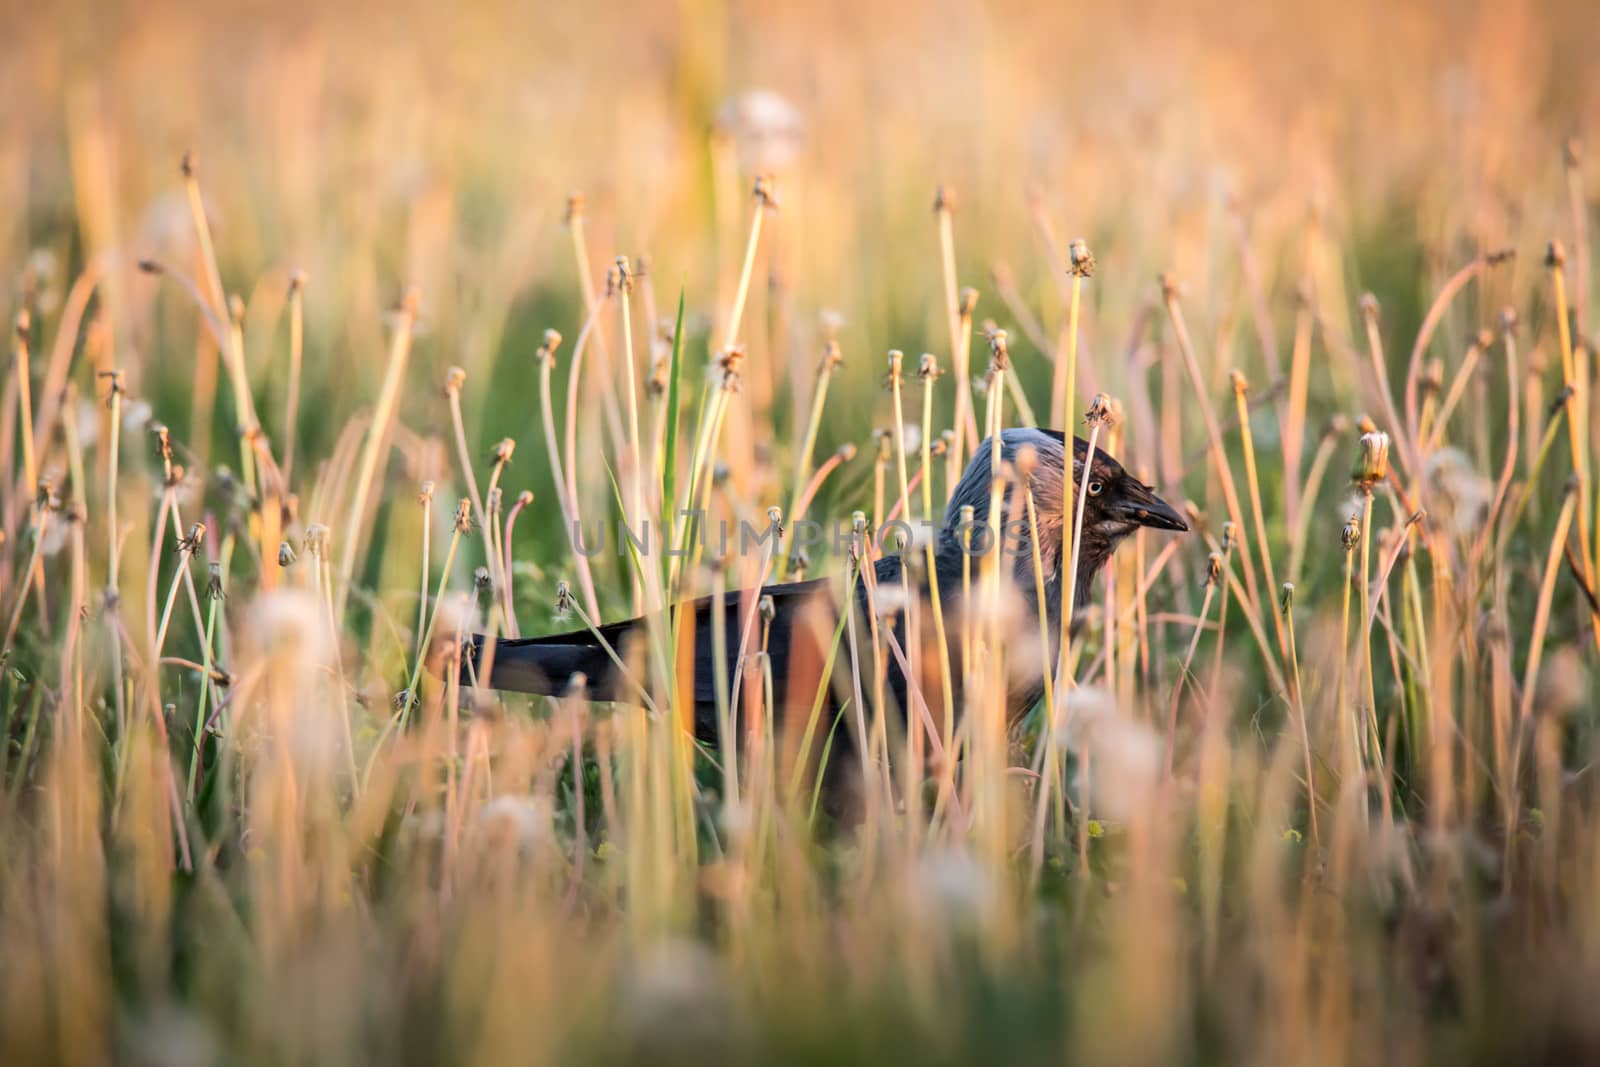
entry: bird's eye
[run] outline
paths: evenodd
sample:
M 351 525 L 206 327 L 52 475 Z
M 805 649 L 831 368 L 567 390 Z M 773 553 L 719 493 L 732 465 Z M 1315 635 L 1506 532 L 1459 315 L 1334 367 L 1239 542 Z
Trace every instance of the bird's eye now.
M 1088 485 L 1088 493 L 1092 496 L 1099 496 L 1103 489 L 1103 483 L 1099 480 L 1091 480 Z

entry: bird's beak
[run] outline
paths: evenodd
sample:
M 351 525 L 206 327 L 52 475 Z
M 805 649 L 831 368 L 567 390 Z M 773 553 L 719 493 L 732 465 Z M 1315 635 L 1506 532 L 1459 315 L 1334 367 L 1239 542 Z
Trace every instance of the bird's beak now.
M 1131 480 L 1125 483 L 1123 498 L 1119 503 L 1119 510 L 1123 518 L 1143 527 L 1183 532 L 1190 528 L 1179 513 L 1147 487 Z

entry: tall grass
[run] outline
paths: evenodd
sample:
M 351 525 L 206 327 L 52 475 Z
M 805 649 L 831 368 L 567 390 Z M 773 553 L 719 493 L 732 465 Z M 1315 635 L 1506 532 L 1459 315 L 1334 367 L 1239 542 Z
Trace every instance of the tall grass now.
M 0 129 L 0 259 L 14 332 L 0 400 L 0 1029 L 15 1062 L 866 1059 L 1342 1062 L 1593 1058 L 1600 954 L 1600 796 L 1595 793 L 1600 439 L 1593 350 L 1594 24 L 1581 3 L 1522 10 L 1326 5 L 1205 20 L 1163 7 L 1150 27 L 1103 10 L 873 8 L 849 37 L 771 12 L 497 9 L 480 20 L 409 11 L 382 25 L 332 13 L 221 14 L 158 8 L 123 39 L 104 20 L 45 13 L 19 31 L 4 74 L 21 121 Z M 868 520 L 937 518 L 981 437 L 1031 420 L 1049 410 L 1187 510 L 1190 536 L 1135 535 L 1060 632 L 1015 608 L 1077 554 L 1032 541 L 1021 583 L 985 555 L 933 599 L 901 602 L 871 568 L 886 551 L 931 574 L 931 546 L 880 541 Z M 605 646 L 622 682 L 611 703 L 591 703 L 581 675 L 555 699 L 496 694 L 461 681 L 467 635 L 584 628 L 702 594 L 728 602 L 712 634 L 720 744 L 695 742 L 691 631 L 658 611 L 641 642 Z M 809 616 L 815 676 L 776 676 L 765 582 L 805 575 L 871 610 Z M 990 523 L 1083 523 L 1082 486 L 1049 489 L 1036 454 L 990 455 Z M 1041 705 L 1008 721 L 1007 679 L 1029 670 L 1046 680 Z M 840 525 L 838 543 L 796 544 L 802 517 Z M 861 781 L 853 816 L 839 815 L 829 776 Z M 903 709 L 886 706 L 890 665 L 912 677 Z M 768 76 L 797 107 L 737 95 Z M 782 537 L 739 552 L 739 523 Z

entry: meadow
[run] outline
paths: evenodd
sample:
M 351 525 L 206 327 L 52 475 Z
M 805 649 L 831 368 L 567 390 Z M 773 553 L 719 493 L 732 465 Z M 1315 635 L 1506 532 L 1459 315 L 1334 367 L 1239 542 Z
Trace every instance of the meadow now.
M 1600 27 L 1584 2 L 1281 5 L 721 4 L 484 4 L 446 9 L 85 3 L 0 13 L 9 59 L 0 69 L 0 268 L 9 330 L 0 399 L 0 1032 L 7 1063 L 665 1062 L 1572 1062 L 1600 1056 L 1600 720 L 1600 453 L 1594 229 L 1600 197 Z M 850 577 L 892 517 L 938 518 L 976 427 L 1058 427 L 1093 439 L 1188 516 L 1188 534 L 1136 533 L 1098 580 L 1045 701 L 1009 727 L 996 691 L 1009 662 L 1053 656 L 1000 607 L 1016 593 L 982 560 L 973 573 L 993 608 L 962 641 L 975 673 L 958 726 L 883 730 L 873 803 L 835 819 L 771 716 L 758 638 L 739 692 L 749 737 L 695 744 L 677 633 L 660 617 L 634 659 L 645 692 L 613 703 L 495 693 L 457 681 L 467 636 L 550 634 L 780 577 Z M 807 549 L 724 547 L 669 517 L 684 509 L 755 530 L 807 519 L 857 535 Z M 891 650 L 835 665 L 861 692 Z M 612 529 L 606 551 L 575 552 L 574 529 Z M 650 521 L 658 539 L 630 552 L 614 530 Z

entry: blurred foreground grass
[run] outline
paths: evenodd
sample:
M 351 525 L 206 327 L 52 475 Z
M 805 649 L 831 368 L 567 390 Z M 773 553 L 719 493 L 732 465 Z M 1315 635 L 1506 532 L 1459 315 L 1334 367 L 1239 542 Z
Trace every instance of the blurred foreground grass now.
M 714 4 L 266 12 L 91 4 L 11 19 L 0 159 L 0 267 L 19 326 L 0 405 L 0 626 L 0 1029 L 13 1062 L 726 1059 L 1232 1061 L 1567 1061 L 1600 1053 L 1600 833 L 1594 785 L 1600 421 L 1593 416 L 1595 134 L 1597 26 L 1582 2 L 1531 5 L 1314 4 L 1291 12 L 901 4 L 746 11 Z M 1101 582 L 1057 733 L 1071 816 L 1037 803 L 1039 712 L 1012 738 L 1008 763 L 964 762 L 963 795 L 999 798 L 969 818 L 911 803 L 854 829 L 813 827 L 808 792 L 753 758 L 736 797 L 662 712 L 463 692 L 416 668 L 430 618 L 438 658 L 470 628 L 552 630 L 559 580 L 607 620 L 632 614 L 658 579 L 613 550 L 594 558 L 592 598 L 561 528 L 571 511 L 593 523 L 688 493 L 702 432 L 710 508 L 755 523 L 825 468 L 812 517 L 881 519 L 897 499 L 885 351 L 933 352 L 948 373 L 967 342 L 981 413 L 989 320 L 1006 330 L 1020 394 L 1042 423 L 1077 426 L 1093 394 L 1117 399 L 1109 450 L 1200 520 L 1180 543 L 1132 543 Z M 680 426 L 676 495 L 629 455 L 625 320 L 646 455 Z M 757 581 L 762 559 L 688 569 L 668 594 Z M 679 294 L 684 302 L 680 409 L 664 420 Z M 930 440 L 952 424 L 959 373 L 935 381 Z M 1069 237 L 1094 249 L 1073 334 Z M 1390 439 L 1383 477 L 1350 478 L 1378 449 L 1360 419 Z M 732 345 L 744 351 L 735 393 L 719 390 Z M 829 383 L 813 449 L 804 444 L 820 381 Z M 907 375 L 907 420 L 920 424 L 922 385 Z M 952 310 L 965 286 L 979 291 L 971 323 Z M 632 274 L 626 321 L 616 255 Z

